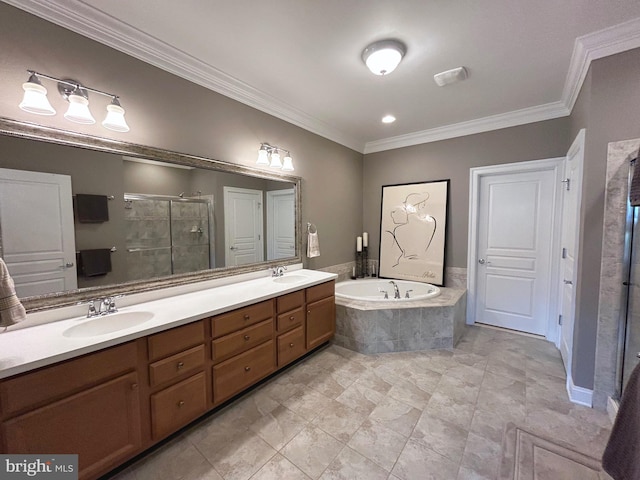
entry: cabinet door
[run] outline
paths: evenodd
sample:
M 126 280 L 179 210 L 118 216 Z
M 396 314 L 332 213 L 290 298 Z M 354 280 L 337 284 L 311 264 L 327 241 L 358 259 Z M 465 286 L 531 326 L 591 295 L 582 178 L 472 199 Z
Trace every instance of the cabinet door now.
M 308 350 L 316 347 L 332 338 L 335 332 L 335 301 L 333 296 L 332 296 L 307 305 L 306 326 L 306 346 Z
M 37 454 L 45 453 L 72 454 L 79 454 L 79 478 L 94 478 L 116 466 L 138 451 L 141 445 L 140 406 L 136 372 L 122 376 L 5 422 L 2 425 L 2 434 L 5 440 L 6 453 Z

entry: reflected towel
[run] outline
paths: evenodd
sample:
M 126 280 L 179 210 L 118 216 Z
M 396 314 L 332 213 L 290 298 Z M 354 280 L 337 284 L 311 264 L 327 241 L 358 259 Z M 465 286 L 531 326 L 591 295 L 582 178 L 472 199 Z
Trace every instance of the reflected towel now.
M 75 198 L 76 214 L 77 218 L 80 223 L 101 223 L 109 220 L 108 203 L 108 198 L 104 195 L 76 194 Z
M 638 364 L 632 372 L 622 396 L 619 410 L 609 439 L 602 460 L 603 469 L 615 480 L 640 480 L 640 364 Z
M 631 206 L 640 206 L 640 172 L 639 157 L 633 160 L 633 174 L 630 187 L 629 188 L 629 200 Z
M 107 248 L 108 249 L 102 249 L 80 250 L 79 257 L 80 270 L 83 275 L 87 277 L 105 275 L 112 270 L 111 259 L 111 250 Z
M 312 258 L 320 256 L 320 252 L 318 235 L 317 230 L 313 233 L 309 230 L 308 235 L 307 256 L 308 258 Z
M 0 258 L 0 327 L 7 327 L 17 323 L 26 319 L 26 313 L 24 308 L 17 296 L 15 292 L 15 288 L 13 280 L 10 275 L 7 267 L 4 261 Z

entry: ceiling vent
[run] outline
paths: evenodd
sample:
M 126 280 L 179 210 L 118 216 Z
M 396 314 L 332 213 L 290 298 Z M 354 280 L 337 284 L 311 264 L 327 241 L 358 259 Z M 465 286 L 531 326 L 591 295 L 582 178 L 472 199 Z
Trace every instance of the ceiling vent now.
M 443 86 L 454 83 L 464 80 L 468 77 L 468 73 L 465 67 L 458 67 L 453 69 L 442 72 L 434 75 L 434 80 L 438 86 Z

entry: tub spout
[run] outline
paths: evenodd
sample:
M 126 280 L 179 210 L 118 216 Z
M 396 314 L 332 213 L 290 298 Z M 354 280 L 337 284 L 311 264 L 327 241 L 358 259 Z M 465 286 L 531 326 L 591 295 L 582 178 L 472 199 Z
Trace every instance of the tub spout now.
M 394 289 L 394 299 L 400 299 L 401 297 L 399 289 L 397 285 L 394 281 L 389 281 L 389 283 L 393 285 Z

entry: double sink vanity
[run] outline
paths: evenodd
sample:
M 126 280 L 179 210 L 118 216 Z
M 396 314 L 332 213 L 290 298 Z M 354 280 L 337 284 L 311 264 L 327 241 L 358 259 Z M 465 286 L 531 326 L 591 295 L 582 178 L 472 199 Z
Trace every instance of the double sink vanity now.
M 79 477 L 84 480 L 101 476 L 287 365 L 330 340 L 335 332 L 334 274 L 301 269 L 296 266 L 282 276 L 266 277 L 263 272 L 238 277 L 241 281 L 230 283 L 228 278 L 118 298 L 118 312 L 86 319 L 86 305 L 30 314 L 25 329 L 19 325 L 0 335 L 0 449 L 4 453 L 79 453 Z

